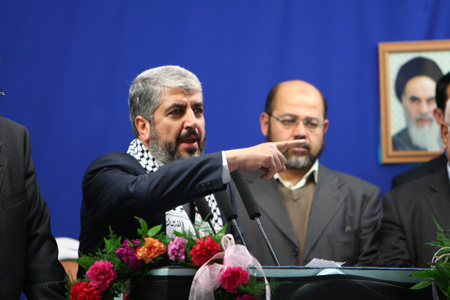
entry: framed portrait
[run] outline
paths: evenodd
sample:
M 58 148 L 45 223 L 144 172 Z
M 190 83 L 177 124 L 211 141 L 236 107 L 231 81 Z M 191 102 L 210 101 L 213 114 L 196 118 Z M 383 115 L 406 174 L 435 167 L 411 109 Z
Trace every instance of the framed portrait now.
M 381 124 L 381 163 L 412 163 L 425 162 L 441 154 L 443 150 L 440 134 L 440 126 L 434 116 L 433 112 L 436 107 L 435 93 L 436 83 L 441 77 L 450 71 L 450 40 L 434 40 L 430 41 L 398 42 L 389 42 L 379 43 L 380 106 Z

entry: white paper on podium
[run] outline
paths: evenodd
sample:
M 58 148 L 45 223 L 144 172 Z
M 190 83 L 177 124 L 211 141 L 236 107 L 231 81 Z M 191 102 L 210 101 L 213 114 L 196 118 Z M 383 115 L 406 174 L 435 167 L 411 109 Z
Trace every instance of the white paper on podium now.
M 324 268 L 337 267 L 341 267 L 346 262 L 338 262 L 321 259 L 313 258 L 306 266 L 306 267 L 317 268 Z

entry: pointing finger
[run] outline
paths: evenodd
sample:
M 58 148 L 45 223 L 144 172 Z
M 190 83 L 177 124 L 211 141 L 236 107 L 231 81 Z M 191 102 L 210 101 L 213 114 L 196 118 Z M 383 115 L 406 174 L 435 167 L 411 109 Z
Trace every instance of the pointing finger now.
M 280 152 L 283 152 L 288 149 L 295 147 L 300 147 L 305 144 L 305 139 L 299 139 L 299 140 L 280 142 L 278 142 L 274 143 Z

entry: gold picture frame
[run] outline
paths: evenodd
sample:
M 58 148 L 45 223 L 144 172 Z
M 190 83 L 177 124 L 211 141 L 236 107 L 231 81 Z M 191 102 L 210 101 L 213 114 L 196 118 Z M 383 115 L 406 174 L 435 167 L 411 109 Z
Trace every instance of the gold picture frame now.
M 435 150 L 429 150 L 411 149 L 407 146 L 400 150 L 398 138 L 408 132 L 407 110 L 399 99 L 399 90 L 401 80 L 396 81 L 397 77 L 402 78 L 399 71 L 411 61 L 433 61 L 440 69 L 443 75 L 450 71 L 450 40 L 432 40 L 430 41 L 390 42 L 385 42 L 379 43 L 379 64 L 380 98 L 381 136 L 381 163 L 414 163 L 425 162 L 441 154 L 443 149 Z M 437 121 L 435 126 L 433 123 L 432 138 L 434 140 Z M 416 147 L 416 145 L 411 145 L 411 147 Z M 440 139 L 440 133 L 438 137 Z

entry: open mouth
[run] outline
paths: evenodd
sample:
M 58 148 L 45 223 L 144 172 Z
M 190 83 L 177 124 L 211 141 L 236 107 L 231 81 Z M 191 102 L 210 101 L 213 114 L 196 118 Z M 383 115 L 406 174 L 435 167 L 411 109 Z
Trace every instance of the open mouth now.
M 192 135 L 188 137 L 181 140 L 181 143 L 184 144 L 190 145 L 193 146 L 197 146 L 198 144 L 198 138 L 194 135 Z

